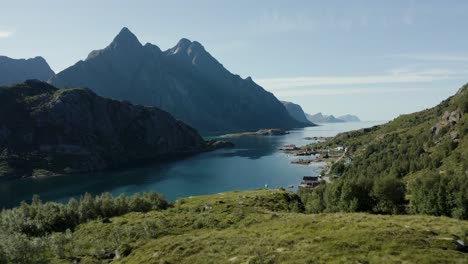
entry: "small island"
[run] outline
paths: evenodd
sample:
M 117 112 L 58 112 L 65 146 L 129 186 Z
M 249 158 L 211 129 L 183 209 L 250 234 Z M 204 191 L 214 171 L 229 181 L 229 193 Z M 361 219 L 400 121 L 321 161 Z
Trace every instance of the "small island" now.
M 227 134 L 222 136 L 222 137 L 229 138 L 239 137 L 246 136 L 276 136 L 285 135 L 289 134 L 289 132 L 283 129 L 277 128 L 273 128 L 269 129 L 261 129 L 255 132 L 246 132 Z

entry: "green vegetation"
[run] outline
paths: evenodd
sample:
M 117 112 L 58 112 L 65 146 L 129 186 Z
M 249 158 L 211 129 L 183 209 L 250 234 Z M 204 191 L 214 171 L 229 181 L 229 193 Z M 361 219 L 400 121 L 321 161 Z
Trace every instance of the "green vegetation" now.
M 73 198 L 69 200 L 68 204 L 55 203 L 51 202 L 43 203 L 37 195 L 33 197 L 31 204 L 22 202 L 20 206 L 14 209 L 4 210 L 0 213 L 0 263 L 47 263 L 47 251 L 53 251 L 62 254 L 62 247 L 72 236 L 71 230 L 74 230 L 77 225 L 96 219 L 104 219 L 103 222 L 110 217 L 121 215 L 131 212 L 147 212 L 153 210 L 161 210 L 167 208 L 168 204 L 161 195 L 154 193 L 135 194 L 129 197 L 122 195 L 116 198 L 107 192 L 99 196 L 93 197 L 89 194 L 85 194 L 79 201 Z
M 468 233 L 468 222 L 444 217 L 375 215 L 363 213 L 304 214 L 304 207 L 297 194 L 279 190 L 259 190 L 255 191 L 232 192 L 181 199 L 164 209 L 168 205 L 155 194 L 147 194 L 140 196 L 111 198 L 108 193 L 93 199 L 88 195 L 79 201 L 73 200 L 67 206 L 54 203 L 40 203 L 36 197 L 30 206 L 25 204 L 12 210 L 6 210 L 1 213 L 0 263 L 111 263 L 325 263 L 398 263 L 402 262 L 447 263 L 464 263 L 468 257 L 465 253 L 455 250 L 453 239 L 466 240 Z M 61 210 L 71 209 L 74 202 L 79 206 L 71 211 L 83 216 L 84 223 L 78 225 L 74 222 L 51 226 L 60 215 L 68 215 Z M 101 219 L 105 215 L 119 215 L 123 203 L 128 210 L 138 211 L 111 218 L 108 222 Z M 23 228 L 28 222 L 35 228 Z M 146 212 L 150 208 L 157 209 Z
M 31 204 L 23 203 L 18 207 L 0 212 L 0 263 L 216 263 L 408 263 L 466 263 L 468 248 L 458 243 L 468 242 L 468 221 L 458 219 L 468 219 L 468 141 L 466 137 L 468 130 L 468 85 L 455 95 L 434 108 L 413 114 L 402 116 L 385 125 L 341 134 L 329 141 L 312 147 L 329 148 L 344 144 L 354 160 L 349 164 L 337 163 L 330 170 L 341 177 L 307 192 L 303 190 L 296 194 L 282 190 L 264 190 L 222 193 L 214 195 L 184 198 L 170 205 L 159 195 L 154 193 L 113 198 L 109 193 L 94 197 L 88 194 L 79 200 L 71 199 L 68 204 L 43 203 L 35 196 Z M 8 166 L 0 164 L 0 169 L 9 170 Z M 48 171 L 36 171 L 42 175 Z M 408 213 L 418 215 L 398 215 Z
M 468 114 L 468 85 L 464 85 L 456 95 L 444 101 L 436 107 L 416 113 L 401 116 L 384 125 L 340 134 L 330 141 L 314 145 L 310 145 L 305 148 L 332 148 L 339 145 L 346 146 L 354 160 L 349 164 L 337 163 L 332 166 L 331 172 L 342 176 L 338 180 L 307 193 L 301 193 L 307 210 L 311 212 L 354 212 L 358 211 L 382 213 L 408 213 L 452 216 L 461 219 L 468 219 Z

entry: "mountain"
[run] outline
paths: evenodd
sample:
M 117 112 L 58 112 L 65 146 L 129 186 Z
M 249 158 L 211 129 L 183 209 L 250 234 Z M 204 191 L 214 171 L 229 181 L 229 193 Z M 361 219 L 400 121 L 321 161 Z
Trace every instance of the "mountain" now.
M 206 148 L 205 142 L 194 129 L 175 119 L 168 113 L 153 107 L 146 107 L 99 97 L 89 89 L 58 89 L 44 82 L 29 80 L 24 83 L 0 88 L 0 179 L 59 174 L 107 169 L 139 162 L 160 160 L 202 151 Z
M 337 117 L 337 119 L 344 120 L 342 121 L 349 122 L 359 122 L 361 121 L 358 116 L 347 114 L 342 116 Z
M 371 211 L 385 213 L 405 212 L 419 214 L 444 215 L 468 220 L 468 84 L 460 89 L 455 95 L 445 100 L 435 107 L 411 114 L 403 115 L 383 125 L 340 134 L 330 141 L 307 147 L 328 149 L 343 146 L 348 149 L 346 155 L 353 159 L 348 165 L 342 158 L 332 166 L 331 172 L 342 176 L 338 179 L 320 191 L 332 195 L 314 200 L 320 204 L 320 199 L 331 201 L 319 210 L 334 211 Z
M 314 123 L 338 123 L 345 122 L 344 120 L 338 119 L 332 115 L 324 115 L 320 112 L 314 115 L 306 114 L 307 119 L 311 122 Z
M 131 31 L 124 27 L 105 49 L 92 51 L 84 61 L 80 61 L 54 76 L 49 82 L 58 87 L 88 87 L 99 95 L 121 100 L 127 100 L 133 103 L 149 106 L 155 106 L 169 112 L 175 117 L 187 123 L 204 133 L 213 133 L 231 131 L 253 131 L 263 128 L 290 128 L 308 126 L 290 117 L 284 106 L 271 94 L 258 85 L 249 77 L 245 79 L 231 73 L 204 49 L 200 43 L 186 39 L 182 39 L 171 49 L 162 51 L 156 46 L 149 43 L 142 45 Z
M 5 85 L 12 84 L 24 81 L 30 79 L 36 79 L 40 80 L 45 81 L 49 80 L 54 74 L 44 58 L 38 57 L 27 59 L 14 59 L 4 56 L 0 56 L 0 85 Z
M 281 101 L 281 102 L 285 107 L 289 114 L 295 119 L 303 123 L 313 125 L 306 117 L 304 112 L 301 106 L 300 105 L 285 101 Z

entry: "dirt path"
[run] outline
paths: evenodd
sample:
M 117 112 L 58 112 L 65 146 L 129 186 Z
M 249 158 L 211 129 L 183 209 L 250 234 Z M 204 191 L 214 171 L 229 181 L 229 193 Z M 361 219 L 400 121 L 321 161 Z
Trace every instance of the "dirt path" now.
M 337 163 L 346 156 L 346 151 L 343 152 L 343 153 L 338 159 L 334 161 L 327 171 L 325 175 L 330 175 L 331 171 L 333 165 Z

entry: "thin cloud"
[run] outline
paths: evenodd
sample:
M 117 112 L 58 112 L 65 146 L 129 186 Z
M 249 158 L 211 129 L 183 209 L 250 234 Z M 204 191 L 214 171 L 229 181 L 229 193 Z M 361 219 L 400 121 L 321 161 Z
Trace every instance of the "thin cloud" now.
M 305 89 L 295 88 L 291 89 L 274 91 L 274 94 L 279 97 L 291 97 L 295 96 L 316 95 L 326 96 L 341 95 L 371 94 L 394 93 L 400 93 L 419 92 L 425 90 L 422 88 L 405 88 L 383 87 L 379 87 L 375 88 L 329 88 L 325 89 L 321 88 L 315 88 Z
M 1 31 L 0 29 L 0 38 L 8 38 L 13 35 L 13 32 L 11 31 Z
M 342 85 L 353 85 L 386 84 L 419 83 L 426 83 L 441 80 L 464 77 L 462 73 L 441 69 L 412 71 L 407 69 L 394 69 L 385 74 L 379 75 L 347 76 L 322 76 L 300 77 L 281 78 L 259 79 L 257 82 L 267 89 L 275 91 L 276 90 L 287 89 L 295 87 L 308 87 L 319 86 Z

